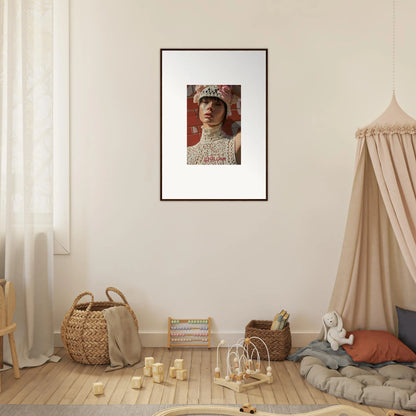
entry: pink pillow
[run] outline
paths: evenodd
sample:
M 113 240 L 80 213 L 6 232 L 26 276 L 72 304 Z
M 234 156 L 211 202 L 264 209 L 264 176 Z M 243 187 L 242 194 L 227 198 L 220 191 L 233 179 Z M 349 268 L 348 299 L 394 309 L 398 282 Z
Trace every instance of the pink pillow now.
M 416 362 L 416 354 L 391 333 L 385 331 L 373 330 L 358 330 L 349 332 L 347 335 L 352 334 L 354 335 L 354 340 L 353 345 L 344 344 L 343 348 L 351 357 L 355 362 L 365 362 L 375 364 L 388 361 L 405 362 Z

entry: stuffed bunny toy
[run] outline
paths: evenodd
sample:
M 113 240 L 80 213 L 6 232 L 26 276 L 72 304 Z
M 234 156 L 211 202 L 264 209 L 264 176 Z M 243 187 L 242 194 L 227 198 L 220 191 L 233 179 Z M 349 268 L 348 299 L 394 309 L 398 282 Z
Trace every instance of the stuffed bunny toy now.
M 337 351 L 340 345 L 346 344 L 353 345 L 354 335 L 352 334 L 347 338 L 345 339 L 346 331 L 343 327 L 343 322 L 341 317 L 336 311 L 332 311 L 325 314 L 322 318 L 324 329 L 325 331 L 324 340 L 326 340 L 330 343 L 332 350 Z

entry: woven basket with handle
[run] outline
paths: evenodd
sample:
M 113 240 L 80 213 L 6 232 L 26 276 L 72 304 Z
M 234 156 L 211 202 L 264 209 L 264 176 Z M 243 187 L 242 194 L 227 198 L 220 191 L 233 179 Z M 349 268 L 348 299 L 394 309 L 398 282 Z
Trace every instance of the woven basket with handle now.
M 245 338 L 258 337 L 262 339 L 267 346 L 271 361 L 281 361 L 285 360 L 289 353 L 291 348 L 291 335 L 289 323 L 286 324 L 285 328 L 278 330 L 270 330 L 273 321 L 259 320 L 252 320 L 247 325 L 245 329 Z M 263 361 L 268 359 L 267 351 L 263 343 L 259 340 L 253 339 L 252 341 L 256 346 L 260 357 Z M 249 344 L 249 351 L 250 355 L 253 347 Z
M 102 310 L 115 306 L 125 306 L 133 317 L 137 330 L 138 326 L 137 317 L 131 308 L 122 292 L 116 288 L 109 286 L 106 290 L 108 301 L 103 301 L 95 302 L 93 294 L 89 292 L 84 292 L 77 296 L 70 309 L 65 316 L 61 328 L 61 337 L 67 353 L 72 360 L 85 364 L 110 364 L 108 348 L 108 337 L 107 324 Z M 123 302 L 115 302 L 109 294 L 110 291 L 118 294 L 121 298 Z M 89 295 L 92 300 L 88 303 L 78 303 L 82 297 Z

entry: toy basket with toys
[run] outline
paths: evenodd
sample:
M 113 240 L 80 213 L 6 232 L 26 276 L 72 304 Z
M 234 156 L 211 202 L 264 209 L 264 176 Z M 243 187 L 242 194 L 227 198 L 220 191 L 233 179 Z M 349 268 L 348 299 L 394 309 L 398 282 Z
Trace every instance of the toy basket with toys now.
M 107 323 L 102 310 L 115 306 L 125 306 L 133 317 L 137 330 L 138 326 L 137 317 L 131 308 L 122 292 L 114 287 L 108 287 L 105 292 L 109 301 L 102 301 L 96 302 L 92 293 L 88 292 L 84 292 L 77 296 L 70 309 L 65 316 L 61 328 L 61 337 L 68 356 L 73 360 L 84 364 L 99 365 L 110 363 L 108 347 L 108 338 Z M 115 302 L 109 294 L 110 291 L 114 292 L 120 296 L 123 302 Z M 91 296 L 91 301 L 87 303 L 78 303 L 83 296 Z
M 245 329 L 245 337 L 260 337 L 266 344 L 269 351 L 271 361 L 284 361 L 289 354 L 291 347 L 291 335 L 289 322 L 282 330 L 270 330 L 272 321 L 264 320 L 252 320 L 247 325 Z M 266 349 L 262 343 L 258 343 L 254 340 L 260 356 L 262 360 L 266 360 L 268 358 Z M 250 348 L 253 348 L 249 346 L 249 350 L 251 354 Z

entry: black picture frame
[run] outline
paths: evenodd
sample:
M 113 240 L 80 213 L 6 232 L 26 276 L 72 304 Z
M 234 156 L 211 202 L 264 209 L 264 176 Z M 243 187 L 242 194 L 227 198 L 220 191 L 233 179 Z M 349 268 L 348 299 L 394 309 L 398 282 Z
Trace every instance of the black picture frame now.
M 160 49 L 160 201 L 268 201 L 268 48 L 263 49 Z M 241 127 L 242 161 L 240 166 L 189 166 L 186 162 L 186 86 L 201 84 L 212 85 L 221 83 L 240 84 L 242 93 Z M 244 155 L 245 149 L 255 149 L 251 153 Z M 238 68 L 233 71 L 230 67 Z

